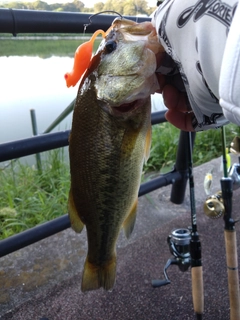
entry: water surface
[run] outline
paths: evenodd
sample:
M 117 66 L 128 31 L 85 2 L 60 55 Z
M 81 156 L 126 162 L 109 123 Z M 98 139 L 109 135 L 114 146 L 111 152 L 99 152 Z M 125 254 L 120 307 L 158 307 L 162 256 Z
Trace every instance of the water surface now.
M 19 56 L 12 56 L 8 57 L 0 57 L 0 143 L 32 137 L 32 129 L 30 113 L 30 109 L 35 109 L 37 121 L 38 133 L 42 133 L 59 115 L 72 101 L 77 96 L 78 84 L 73 88 L 67 88 L 65 83 L 64 74 L 72 69 L 73 62 L 73 58 L 53 56 L 45 59 L 39 57 Z M 66 119 L 53 130 L 53 132 L 63 130 L 71 129 L 72 112 Z M 152 111 L 159 111 L 163 106 L 161 95 L 155 96 L 152 105 Z M 26 161 L 31 164 L 34 162 L 33 157 L 24 157 L 22 162 Z
M 64 79 L 64 74 L 72 68 L 73 59 L 66 57 L 58 57 L 54 56 L 46 59 L 42 59 L 38 57 L 16 56 L 9 57 L 0 57 L 0 143 L 18 139 L 26 138 L 32 136 L 31 120 L 30 115 L 30 109 L 35 109 L 36 111 L 38 129 L 39 133 L 43 132 L 70 103 L 75 97 L 77 93 L 77 86 L 74 88 L 67 88 Z M 71 125 L 71 116 L 70 116 L 55 130 L 62 130 L 69 129 Z

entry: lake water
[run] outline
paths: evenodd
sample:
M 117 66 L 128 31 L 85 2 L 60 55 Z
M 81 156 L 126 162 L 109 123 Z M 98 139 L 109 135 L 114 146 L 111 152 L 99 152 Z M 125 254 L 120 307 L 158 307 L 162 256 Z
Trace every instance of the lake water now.
M 30 109 L 35 109 L 36 113 L 38 132 L 42 133 L 71 102 L 77 96 L 78 85 L 73 88 L 67 88 L 65 83 L 64 74 L 72 69 L 73 62 L 73 58 L 65 57 L 53 57 L 45 59 L 39 57 L 19 56 L 11 56 L 9 57 L 0 57 L 0 143 L 31 137 L 32 135 L 32 130 L 30 113 Z M 72 113 L 52 132 L 69 129 L 71 128 L 71 123 Z M 161 97 L 156 98 L 160 103 L 154 103 L 153 111 L 159 110 L 163 107 Z
M 24 57 L 13 56 L 9 57 L 0 57 L 0 143 L 18 139 L 26 138 L 32 136 L 32 131 L 30 113 L 30 109 L 35 109 L 36 113 L 38 129 L 39 133 L 43 132 L 70 103 L 75 97 L 77 93 L 77 86 L 74 88 L 67 88 L 64 79 L 64 74 L 72 68 L 73 59 L 66 57 L 53 57 L 46 59 L 42 59 L 38 57 Z M 71 125 L 71 115 L 55 130 L 60 130 L 69 129 Z

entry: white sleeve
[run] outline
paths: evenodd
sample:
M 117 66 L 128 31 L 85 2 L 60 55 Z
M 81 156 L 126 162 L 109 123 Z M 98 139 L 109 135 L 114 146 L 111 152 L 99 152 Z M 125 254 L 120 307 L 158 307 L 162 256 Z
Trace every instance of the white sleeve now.
M 175 62 L 181 75 L 195 117 L 193 121 L 193 126 L 196 131 L 219 127 L 229 122 L 224 116 L 222 108 L 219 103 L 219 83 L 220 73 L 223 55 L 230 26 L 237 6 L 238 0 L 225 0 L 225 2 L 218 0 L 165 0 L 161 6 L 155 12 L 152 22 L 158 33 L 159 39 L 166 51 Z
M 220 103 L 223 109 L 223 112 L 226 118 L 231 122 L 236 124 L 240 126 L 240 6 L 238 6 L 234 15 L 233 23 L 232 22 L 225 49 L 223 59 L 220 76 L 220 83 L 219 87 Z

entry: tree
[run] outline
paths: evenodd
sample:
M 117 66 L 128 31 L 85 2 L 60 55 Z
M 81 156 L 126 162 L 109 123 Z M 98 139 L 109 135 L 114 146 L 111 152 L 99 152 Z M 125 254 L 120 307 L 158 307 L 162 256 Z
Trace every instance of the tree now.
M 1 4 L 0 6 L 4 8 L 8 8 L 23 9 L 28 9 L 27 5 L 25 3 L 15 2 L 9 2 L 11 3 Z
M 112 10 L 118 12 L 119 14 L 123 14 L 124 1 L 122 0 L 117 1 L 113 0 L 107 0 L 105 4 L 104 5 L 103 10 L 107 10 L 112 11 Z
M 103 8 L 103 10 L 113 10 L 123 15 L 130 15 L 135 16 L 138 14 L 148 14 L 148 9 L 147 1 L 145 0 L 121 0 L 117 1 L 113 0 L 107 0 Z
M 84 7 L 84 3 L 82 1 L 78 0 L 74 0 L 73 3 L 77 10 L 80 12 L 82 11 Z
M 128 1 L 124 6 L 123 11 L 123 15 L 128 15 L 132 16 L 136 15 L 136 11 L 137 12 L 135 4 L 134 5 L 133 1 Z
M 114 10 L 119 13 L 122 14 L 123 14 L 125 2 L 125 0 L 121 0 L 117 1 L 114 1 L 114 7 L 113 11 Z
M 134 1 L 136 4 L 136 6 L 138 14 L 148 14 L 148 5 L 146 0 L 138 0 Z
M 111 11 L 115 11 L 122 15 L 131 15 L 135 16 L 139 14 L 146 14 L 150 15 L 154 10 L 156 8 L 148 8 L 147 1 L 145 0 L 108 0 L 104 3 L 100 1 L 94 4 L 94 8 L 89 8 L 85 7 L 83 2 L 79 0 L 73 0 L 73 2 L 63 3 L 57 3 L 58 0 L 56 0 L 56 3 L 49 5 L 45 2 L 40 0 L 33 2 L 19 2 L 15 1 L 7 3 L 0 5 L 1 7 L 10 8 L 22 9 L 41 10 L 59 11 L 82 12 L 92 12 L 96 13 L 102 11 L 108 10 Z
M 63 8 L 59 7 L 55 9 L 52 11 L 59 12 L 63 12 Z
M 104 10 L 103 7 L 104 9 L 104 3 L 102 2 L 98 2 L 94 4 L 94 13 L 96 13 L 100 12 Z
M 31 4 L 32 9 L 35 10 L 49 10 L 49 6 L 46 2 L 39 0 L 36 1 Z
M 124 15 L 130 15 L 135 16 L 139 14 L 144 14 L 148 15 L 147 8 L 147 4 L 146 0 L 128 0 L 124 2 L 124 11 L 123 9 Z

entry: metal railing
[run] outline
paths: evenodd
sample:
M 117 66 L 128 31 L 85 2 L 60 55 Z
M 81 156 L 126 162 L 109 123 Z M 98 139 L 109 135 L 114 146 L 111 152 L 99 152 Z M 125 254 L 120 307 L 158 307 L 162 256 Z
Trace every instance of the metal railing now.
M 84 24 L 88 22 L 89 14 L 48 12 L 24 10 L 16 10 L 0 9 L 0 32 L 4 32 L 16 34 L 20 32 L 72 32 L 80 32 Z M 178 204 L 182 203 L 184 199 L 186 186 L 188 177 L 187 138 L 188 132 L 181 132 L 180 135 L 177 154 L 175 167 L 172 171 L 144 183 L 140 185 L 139 196 L 140 196 L 172 183 L 172 187 L 170 199 L 173 203 Z M 29 138 L 1 144 L 0 147 L 0 162 L 6 161 L 41 152 L 68 146 L 68 138 L 70 130 L 54 133 L 47 133 Z M 70 227 L 70 222 L 67 214 L 60 217 L 0 241 L 0 258 L 15 251 L 59 232 Z M 98 15 L 88 30 L 88 32 L 92 32 L 100 28 L 108 29 L 114 17 L 113 15 Z M 152 113 L 151 119 L 152 125 L 165 122 L 164 111 Z M 145 18 L 138 18 L 138 21 L 143 20 L 150 20 Z M 137 17 L 129 17 L 134 21 Z M 49 127 L 45 132 L 51 130 Z
M 141 185 L 139 191 L 139 197 L 145 194 L 167 185 L 173 184 L 171 195 L 171 200 L 173 203 L 180 204 L 184 200 L 185 191 L 188 175 L 188 161 L 186 155 L 186 132 L 181 132 L 179 141 L 178 150 L 175 168 L 170 172 L 160 176 L 142 184 Z M 44 134 L 26 139 L 0 144 L 0 162 L 10 160 L 28 155 L 63 147 L 68 145 L 68 138 L 70 130 L 56 133 Z M 42 224 L 23 232 L 0 241 L 0 257 L 4 256 L 24 247 L 34 243 L 70 227 L 70 222 L 67 214 L 64 215 L 49 222 Z M 152 114 L 152 125 L 159 123 L 165 122 L 164 111 Z
M 89 18 L 92 14 L 75 13 L 65 12 L 56 12 L 32 10 L 4 9 L 0 9 L 0 33 L 9 33 L 16 35 L 19 33 L 82 33 L 84 30 L 84 25 L 89 23 Z M 87 33 L 94 33 L 99 28 L 107 30 L 111 24 L 113 20 L 118 15 L 110 15 L 102 14 L 94 17 L 94 19 L 91 24 L 87 28 Z M 124 16 L 125 18 L 140 22 L 152 20 L 147 17 Z

